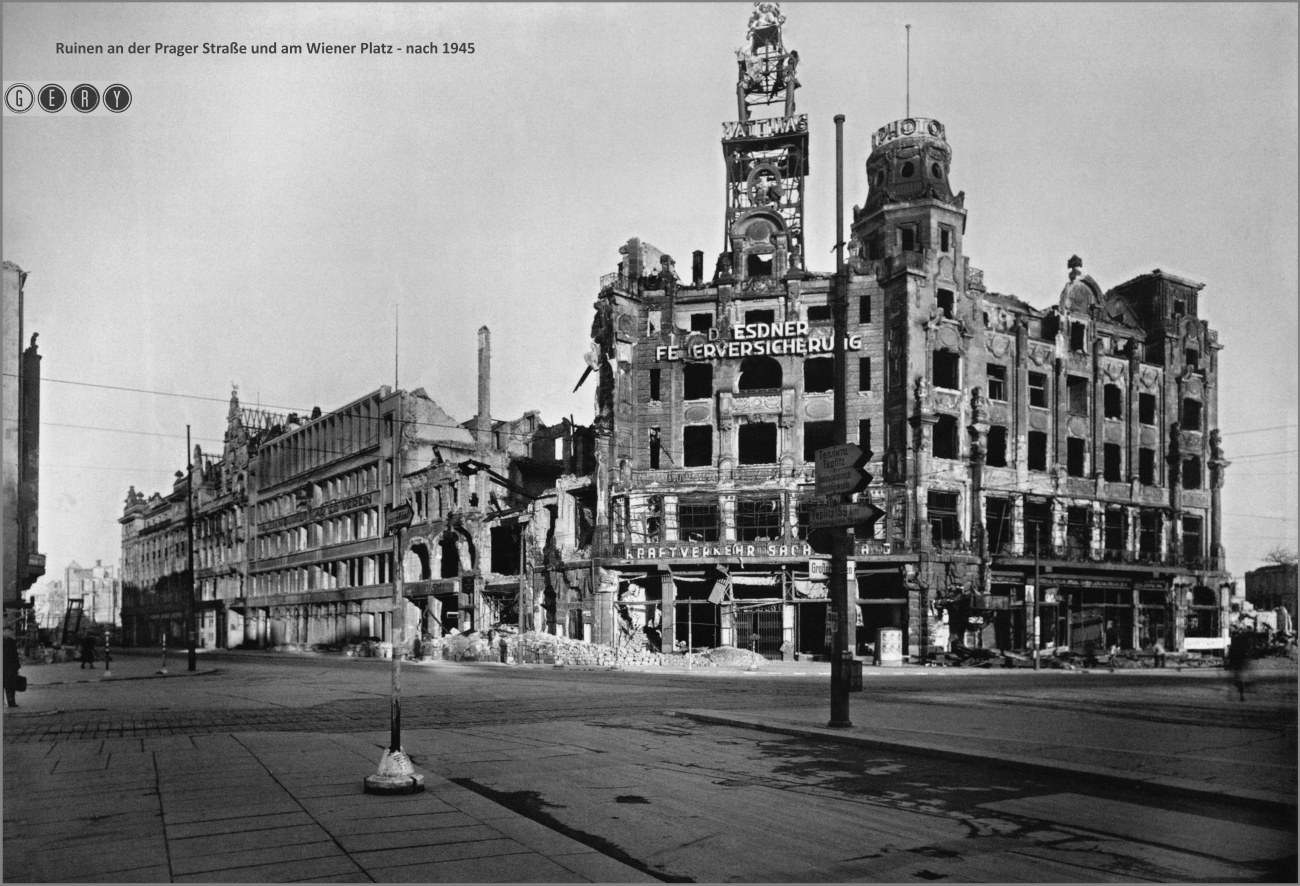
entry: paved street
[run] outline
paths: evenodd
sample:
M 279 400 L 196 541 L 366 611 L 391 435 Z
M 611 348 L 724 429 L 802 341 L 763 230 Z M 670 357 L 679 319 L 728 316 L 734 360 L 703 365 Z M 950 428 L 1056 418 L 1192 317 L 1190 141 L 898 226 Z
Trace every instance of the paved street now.
M 853 695 L 853 730 L 826 730 L 828 677 L 793 667 L 758 673 L 717 670 L 689 674 L 440 663 L 403 667 L 403 744 L 427 779 L 428 793 L 404 798 L 370 797 L 360 791 L 387 741 L 390 670 L 386 661 L 229 653 L 201 656 L 194 675 L 173 655 L 164 678 L 154 657 L 116 658 L 111 679 L 68 664 L 26 668 L 32 687 L 4 720 L 4 873 L 6 880 L 252 881 L 857 881 L 1079 882 L 1152 880 L 1295 881 L 1296 685 L 1294 670 L 1262 675 L 1245 703 L 1235 700 L 1220 672 L 1108 673 L 867 669 L 865 692 Z

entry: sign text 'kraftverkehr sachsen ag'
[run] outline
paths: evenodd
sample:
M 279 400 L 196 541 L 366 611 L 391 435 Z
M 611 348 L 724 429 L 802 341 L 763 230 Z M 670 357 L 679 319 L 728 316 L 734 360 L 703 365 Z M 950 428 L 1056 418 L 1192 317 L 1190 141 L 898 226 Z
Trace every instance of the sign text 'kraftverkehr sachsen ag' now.
M 821 353 L 830 354 L 834 347 L 834 333 L 813 333 L 807 320 L 786 322 L 745 324 L 732 327 L 730 340 L 723 340 L 721 331 L 716 328 L 708 329 L 707 341 L 695 341 L 679 346 L 675 344 L 656 346 L 655 361 L 726 359 L 752 356 L 808 355 Z M 862 343 L 861 335 L 849 335 L 844 338 L 845 351 L 860 350 Z

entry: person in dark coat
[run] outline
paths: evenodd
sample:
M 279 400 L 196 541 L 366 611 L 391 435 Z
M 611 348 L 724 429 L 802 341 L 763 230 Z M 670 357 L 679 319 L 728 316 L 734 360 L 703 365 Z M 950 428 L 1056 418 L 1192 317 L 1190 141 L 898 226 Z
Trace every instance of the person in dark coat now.
M 3 632 L 3 684 L 7 706 L 11 708 L 17 707 L 15 695 L 19 676 L 20 662 L 15 633 L 10 629 L 6 628 Z
M 95 639 L 93 634 L 88 633 L 81 639 L 80 655 L 81 669 L 85 669 L 87 665 L 94 670 L 95 652 Z

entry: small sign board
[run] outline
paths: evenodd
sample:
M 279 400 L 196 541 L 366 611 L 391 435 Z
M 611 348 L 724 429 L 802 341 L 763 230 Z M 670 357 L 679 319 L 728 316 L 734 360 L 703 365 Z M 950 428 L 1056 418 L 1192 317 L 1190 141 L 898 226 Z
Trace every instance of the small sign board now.
M 831 573 L 831 560 L 828 558 L 812 558 L 808 561 L 809 565 L 809 579 L 816 581 L 828 580 Z
M 409 527 L 413 521 L 414 511 L 410 503 L 404 503 L 397 505 L 386 505 L 385 510 L 385 521 L 386 529 L 389 534 Z
M 865 452 L 855 444 L 844 444 L 818 450 L 815 455 L 816 474 L 815 479 L 817 495 L 847 495 L 858 491 L 868 483 L 870 478 L 863 469 L 871 456 L 869 451 Z
M 885 513 L 871 503 L 847 503 L 814 508 L 811 513 L 810 524 L 812 530 L 854 526 L 861 523 L 873 522 Z

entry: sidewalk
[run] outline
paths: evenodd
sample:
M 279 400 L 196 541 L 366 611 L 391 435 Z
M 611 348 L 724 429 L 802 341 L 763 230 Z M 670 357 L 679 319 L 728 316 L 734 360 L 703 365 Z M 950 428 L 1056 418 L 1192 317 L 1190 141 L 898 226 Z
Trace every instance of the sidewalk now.
M 387 734 L 241 733 L 14 745 L 4 747 L 4 881 L 9 882 L 367 882 L 658 882 L 654 878 L 424 769 L 426 793 L 392 797 L 363 794 L 363 779 L 375 773 Z
M 850 695 L 850 728 L 828 728 L 829 708 L 773 707 L 743 711 L 677 710 L 668 714 L 693 720 L 873 748 L 906 750 L 982 764 L 1002 763 L 1024 770 L 1074 774 L 1081 779 L 1140 786 L 1164 793 L 1255 804 L 1268 804 L 1294 812 L 1297 805 L 1297 747 L 1294 709 L 1280 729 L 1213 721 L 1189 728 L 1187 723 L 1108 716 L 1104 710 L 1074 710 L 972 697 L 935 703 L 934 699 L 854 693 Z

